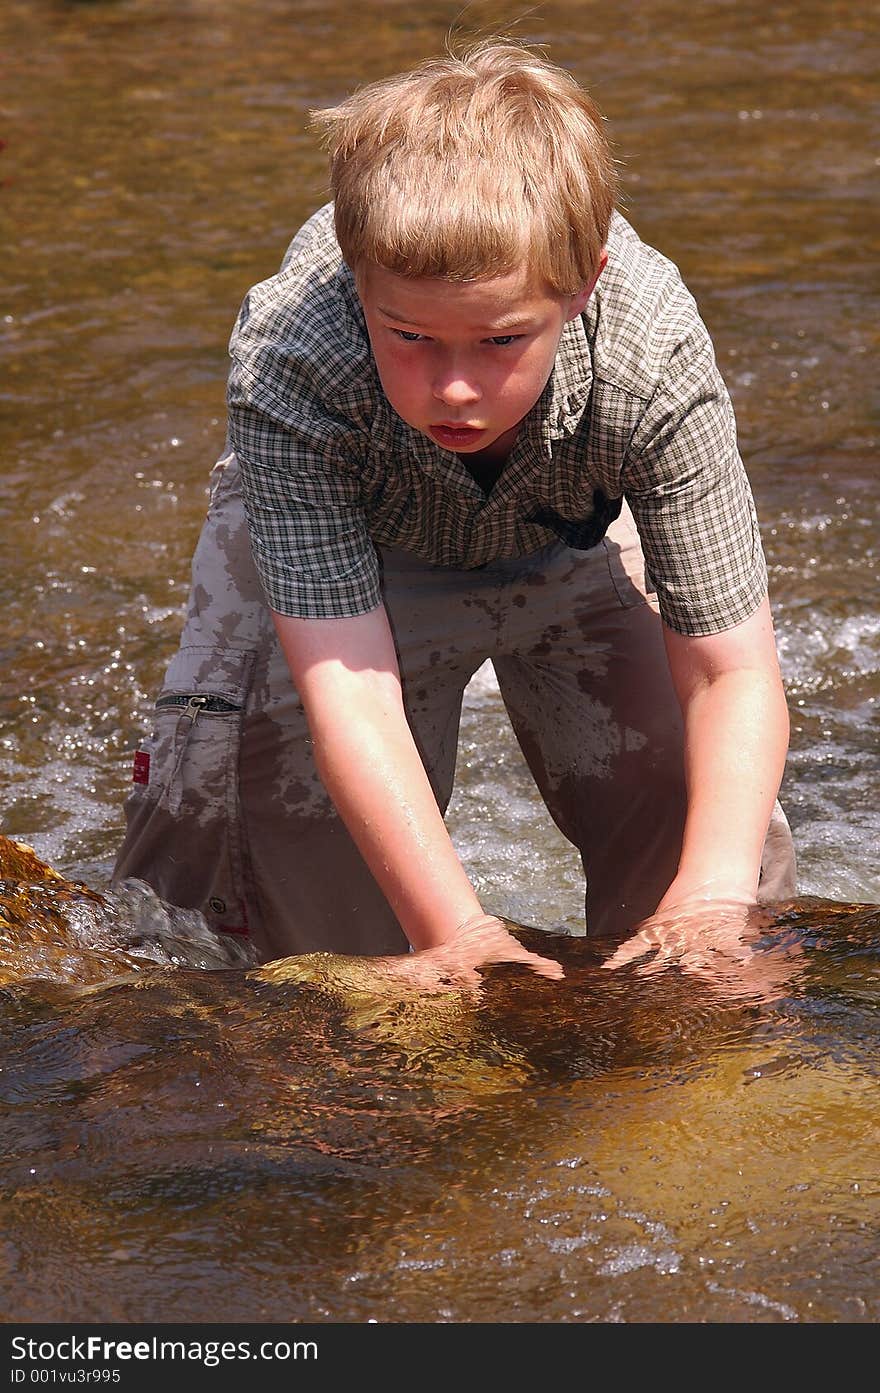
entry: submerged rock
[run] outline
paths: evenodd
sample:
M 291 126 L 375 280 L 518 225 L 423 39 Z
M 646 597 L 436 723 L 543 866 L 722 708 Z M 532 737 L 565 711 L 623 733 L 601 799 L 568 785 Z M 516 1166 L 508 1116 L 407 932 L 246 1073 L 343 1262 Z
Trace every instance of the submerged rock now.
M 144 882 L 132 879 L 115 889 L 100 892 L 65 878 L 38 857 L 31 847 L 0 835 L 0 984 L 33 979 L 76 985 L 98 984 L 151 965 L 215 968 L 255 965 L 258 957 L 248 942 L 211 932 L 200 913 L 168 905 Z
M 519 963 L 504 963 L 483 967 L 480 991 L 444 990 L 429 994 L 403 984 L 387 971 L 387 960 L 317 951 L 260 965 L 249 942 L 211 930 L 200 913 L 167 905 L 144 882 L 131 880 L 103 893 L 63 877 L 26 846 L 0 835 L 0 987 L 55 986 L 61 996 L 106 988 L 135 990 L 141 1010 L 147 993 L 161 984 L 161 1009 L 202 1012 L 219 999 L 256 1014 L 270 1002 L 287 1001 L 292 1012 L 301 1011 L 307 1024 L 289 1026 L 311 1035 L 311 1022 L 393 1045 L 409 1043 L 424 1059 L 476 1047 L 490 1051 L 515 1081 L 536 1069 L 564 1067 L 582 1075 L 650 1049 L 655 1059 L 688 1049 L 688 1041 L 752 1018 L 760 1003 L 746 995 L 726 1001 L 700 982 L 670 968 L 644 984 L 633 967 L 611 973 L 600 969 L 615 945 L 503 922 L 526 947 L 563 964 L 562 981 L 541 979 Z M 809 996 L 821 982 L 869 996 L 876 988 L 875 962 L 880 924 L 880 907 L 806 899 L 780 906 L 776 917 L 763 913 L 759 952 L 774 955 L 788 977 L 790 997 Z
M 589 940 L 510 925 L 526 944 L 564 964 L 564 980 L 551 982 L 514 963 L 487 967 L 479 993 L 393 994 L 380 962 L 319 952 L 258 966 L 139 886 L 122 900 L 61 878 L 28 849 L 0 838 L 0 1310 L 14 1320 L 290 1320 L 447 1319 L 638 1320 L 690 1317 L 702 1320 L 875 1320 L 880 1313 L 874 1174 L 878 1127 L 876 1045 L 880 907 L 804 901 L 781 908 L 761 952 L 783 947 L 795 967 L 787 994 L 774 1002 L 723 1000 L 674 967 L 652 978 L 601 969 L 605 950 Z

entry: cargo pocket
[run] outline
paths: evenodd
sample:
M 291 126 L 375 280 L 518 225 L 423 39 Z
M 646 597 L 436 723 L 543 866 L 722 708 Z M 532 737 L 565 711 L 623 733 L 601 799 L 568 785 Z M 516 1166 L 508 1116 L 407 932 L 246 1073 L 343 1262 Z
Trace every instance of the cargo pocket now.
M 244 712 L 255 659 L 254 651 L 193 646 L 180 649 L 170 664 L 155 706 L 155 728 L 134 756 L 134 788 L 126 806 L 128 829 L 113 880 L 133 876 L 146 880 L 163 898 L 180 907 L 200 909 L 211 927 L 225 932 L 248 933 L 245 851 L 239 796 L 239 759 Z

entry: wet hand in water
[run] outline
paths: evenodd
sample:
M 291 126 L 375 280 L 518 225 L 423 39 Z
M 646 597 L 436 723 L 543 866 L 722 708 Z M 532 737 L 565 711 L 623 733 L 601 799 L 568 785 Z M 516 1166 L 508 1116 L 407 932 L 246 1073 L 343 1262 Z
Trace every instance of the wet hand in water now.
M 638 976 L 654 976 L 674 965 L 704 982 L 711 990 L 724 997 L 772 1002 L 784 995 L 801 968 L 802 951 L 798 942 L 782 937 L 767 940 L 765 931 L 775 923 L 773 914 L 755 904 L 736 901 L 693 900 L 671 906 L 642 921 L 633 937 L 627 939 L 601 966 L 611 970 L 653 955 L 636 969 Z
M 420 992 L 437 992 L 459 990 L 477 992 L 482 984 L 481 968 L 493 963 L 509 962 L 522 964 L 538 975 L 554 980 L 560 980 L 564 976 L 561 964 L 527 950 L 505 927 L 499 919 L 488 915 L 480 915 L 466 921 L 446 943 L 406 955 L 373 959 L 372 964 L 380 969 L 390 985 L 394 984 Z

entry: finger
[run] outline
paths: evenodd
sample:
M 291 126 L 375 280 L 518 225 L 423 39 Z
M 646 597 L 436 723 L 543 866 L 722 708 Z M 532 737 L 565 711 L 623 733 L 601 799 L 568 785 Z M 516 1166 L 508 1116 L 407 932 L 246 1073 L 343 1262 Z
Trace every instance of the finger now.
M 564 971 L 561 965 L 557 962 L 527 950 L 515 940 L 512 939 L 509 945 L 499 949 L 498 954 L 493 960 L 499 962 L 507 961 L 520 963 L 529 968 L 534 972 L 549 979 L 558 980 L 564 977 Z
M 564 976 L 564 971 L 562 965 L 555 961 L 531 954 L 525 962 L 532 971 L 550 980 L 561 980 Z
M 768 1003 L 776 999 L 782 994 L 780 990 L 761 980 L 757 980 L 738 971 L 723 972 L 716 967 L 708 969 L 701 969 L 694 966 L 685 969 L 689 974 L 699 980 L 718 998 L 733 1003 Z
M 657 947 L 657 953 L 653 961 L 661 968 L 673 962 L 678 962 L 682 959 L 685 950 L 680 936 L 676 935 L 661 939 Z
M 482 994 L 484 983 L 481 973 L 473 968 L 466 968 L 455 974 L 454 978 L 446 980 L 445 990 L 449 991 L 460 990 L 466 995 L 476 999 Z
M 601 966 L 612 970 L 645 956 L 649 952 L 657 948 L 657 942 L 641 934 L 621 945 Z
M 698 981 L 718 999 L 734 1003 L 758 1003 L 767 1004 L 780 998 L 784 993 L 779 984 L 754 975 L 750 970 L 719 953 L 714 953 L 711 957 L 692 954 L 673 963 L 663 962 L 658 965 L 656 961 L 637 969 L 637 975 L 646 978 L 658 975 L 672 965 L 676 966 Z
M 640 965 L 636 968 L 636 975 L 642 978 L 647 978 L 661 975 L 671 967 L 679 965 L 679 959 L 667 954 L 663 956 L 658 955 L 647 963 Z
M 438 969 L 424 974 L 417 983 L 420 993 L 427 995 L 445 995 L 458 993 L 475 999 L 480 996 L 484 985 L 481 974 L 474 968 L 458 966 L 447 970 Z
M 556 980 L 564 977 L 564 971 L 559 963 L 527 949 L 497 921 L 490 921 L 484 927 L 480 926 L 479 936 L 474 942 L 483 963 L 493 963 L 516 962 L 528 967 L 537 974 Z

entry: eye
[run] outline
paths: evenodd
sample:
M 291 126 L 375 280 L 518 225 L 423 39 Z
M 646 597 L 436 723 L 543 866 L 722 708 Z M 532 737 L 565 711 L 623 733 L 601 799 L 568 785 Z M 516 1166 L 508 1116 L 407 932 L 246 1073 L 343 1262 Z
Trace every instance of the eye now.
M 424 336 L 414 331 L 407 331 L 396 329 L 391 331 L 403 341 L 409 343 L 416 343 L 424 340 Z
M 521 336 L 512 334 L 500 335 L 491 337 L 488 342 L 495 346 L 502 347 L 510 345 Z

